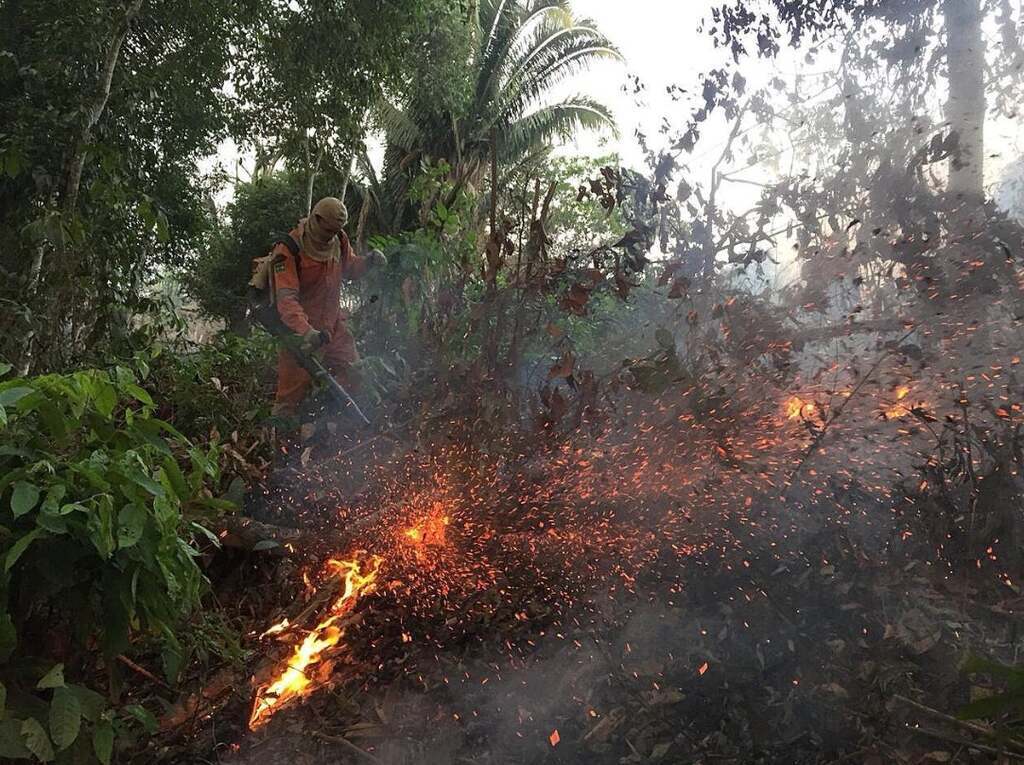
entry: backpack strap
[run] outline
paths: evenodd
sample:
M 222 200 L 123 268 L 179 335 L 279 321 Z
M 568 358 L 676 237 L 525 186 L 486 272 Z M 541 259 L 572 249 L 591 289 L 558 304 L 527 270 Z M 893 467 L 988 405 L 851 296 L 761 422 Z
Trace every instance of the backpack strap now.
M 301 250 L 301 246 L 291 234 L 286 234 L 275 239 L 274 243 L 274 247 L 282 243 L 292 256 L 295 262 L 297 274 L 301 280 L 301 257 L 299 257 Z

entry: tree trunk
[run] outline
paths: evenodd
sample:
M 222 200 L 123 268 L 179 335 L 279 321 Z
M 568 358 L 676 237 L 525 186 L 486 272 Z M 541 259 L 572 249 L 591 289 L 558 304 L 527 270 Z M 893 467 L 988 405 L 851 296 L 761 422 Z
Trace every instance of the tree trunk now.
M 75 214 L 88 147 L 92 139 L 92 131 L 102 117 L 109 99 L 113 78 L 124 42 L 132 22 L 140 11 L 143 0 L 133 0 L 124 8 L 124 14 L 114 26 L 104 58 L 99 81 L 91 100 L 84 104 L 83 115 L 71 154 L 65 164 L 63 181 L 59 198 L 61 218 L 60 225 L 65 226 Z M 41 243 L 35 250 L 30 264 L 26 286 L 26 303 L 32 303 L 39 289 L 47 247 Z M 34 353 L 35 331 L 30 331 L 25 340 L 24 351 L 18 365 L 18 373 L 25 376 L 31 369 Z M 61 260 L 68 263 L 64 244 L 60 242 Z
M 91 139 L 92 130 L 101 118 L 108 102 L 113 78 L 123 43 L 131 23 L 138 14 L 143 0 L 133 0 L 125 9 L 124 15 L 116 26 L 109 42 L 97 90 L 91 103 L 87 106 L 73 153 L 67 165 L 61 208 L 64 215 L 70 217 L 76 209 L 82 173 L 84 168 L 87 146 Z
M 307 137 L 306 144 L 306 153 L 308 172 L 306 192 L 305 209 L 307 215 L 311 214 L 313 206 L 313 197 L 315 180 L 318 174 L 324 153 L 324 148 L 322 145 L 317 154 L 315 163 L 311 164 L 308 151 L 309 143 Z
M 970 201 L 982 202 L 984 194 L 984 130 L 986 107 L 984 72 L 985 60 L 981 25 L 982 19 L 981 0 L 944 0 L 943 8 L 947 37 L 947 56 L 949 87 L 949 97 L 946 108 L 946 116 L 959 138 L 959 154 L 950 162 L 949 191 Z

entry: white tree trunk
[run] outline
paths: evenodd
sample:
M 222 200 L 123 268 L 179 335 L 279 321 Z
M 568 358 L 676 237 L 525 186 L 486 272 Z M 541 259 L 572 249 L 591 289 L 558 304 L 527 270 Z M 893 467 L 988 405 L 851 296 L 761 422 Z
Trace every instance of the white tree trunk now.
M 981 24 L 982 16 L 980 0 L 944 0 L 943 8 L 947 38 L 947 55 L 949 90 L 946 114 L 952 128 L 959 136 L 960 155 L 950 162 L 949 191 L 970 201 L 981 202 L 984 196 L 984 132 L 986 108 L 985 83 L 985 56 Z

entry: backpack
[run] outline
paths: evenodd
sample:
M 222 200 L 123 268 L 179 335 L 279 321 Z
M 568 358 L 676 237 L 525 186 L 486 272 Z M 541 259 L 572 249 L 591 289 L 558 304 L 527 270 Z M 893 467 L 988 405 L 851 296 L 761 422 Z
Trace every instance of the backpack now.
M 280 262 L 283 257 L 276 252 L 278 245 L 283 244 L 294 259 L 298 274 L 301 279 L 301 259 L 299 255 L 301 248 L 299 243 L 289 234 L 276 238 L 269 253 L 252 260 L 252 276 L 249 282 L 249 304 L 248 315 L 270 333 L 276 335 L 290 332 L 281 319 L 276 306 L 276 289 L 274 273 L 274 265 Z

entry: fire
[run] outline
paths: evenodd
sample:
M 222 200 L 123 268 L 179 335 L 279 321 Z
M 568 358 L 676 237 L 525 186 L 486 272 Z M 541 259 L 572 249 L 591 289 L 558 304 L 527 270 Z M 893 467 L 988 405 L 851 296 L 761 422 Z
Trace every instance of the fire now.
M 336 623 L 352 610 L 359 597 L 373 591 L 382 562 L 380 557 L 374 556 L 364 568 L 358 560 L 328 560 L 328 567 L 334 570 L 343 583 L 340 595 L 331 606 L 328 617 L 324 620 L 295 647 L 292 655 L 273 682 L 258 691 L 249 722 L 250 729 L 254 730 L 262 725 L 280 708 L 291 700 L 305 696 L 312 680 L 306 670 L 320 662 L 324 651 L 337 645 L 343 636 L 345 631 Z
M 811 401 L 806 401 L 798 396 L 794 395 L 785 400 L 784 409 L 787 419 L 796 419 L 801 418 L 806 419 L 814 416 L 817 410 L 816 404 Z
M 405 539 L 416 546 L 442 546 L 446 543 L 447 529 L 451 522 L 450 516 L 445 512 L 443 504 L 435 503 L 428 514 L 420 521 L 402 532 Z
M 911 387 L 907 385 L 899 385 L 894 392 L 894 401 L 884 408 L 884 414 L 887 419 L 898 419 L 906 416 L 911 413 L 913 405 L 905 401 L 911 392 Z M 922 401 L 919 405 L 923 405 Z

